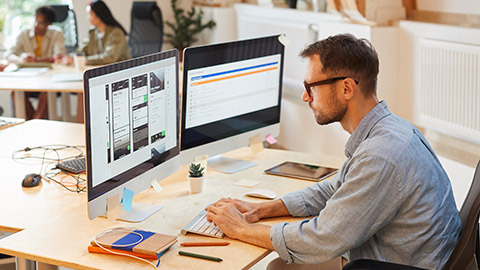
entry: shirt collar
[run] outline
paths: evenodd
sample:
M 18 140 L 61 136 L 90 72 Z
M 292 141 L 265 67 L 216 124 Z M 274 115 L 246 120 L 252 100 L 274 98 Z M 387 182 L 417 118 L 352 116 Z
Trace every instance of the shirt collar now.
M 377 123 L 379 121 L 392 113 L 389 110 L 385 101 L 380 101 L 370 112 L 365 115 L 356 128 L 351 136 L 348 140 L 345 147 L 345 154 L 347 158 L 350 158 L 356 150 L 359 144 L 367 138 L 370 132 Z
M 48 27 L 44 36 L 42 37 L 45 37 L 50 38 L 48 37 L 52 36 L 51 26 L 48 26 Z M 29 37 L 33 39 L 35 36 L 34 30 L 32 27 L 29 32 Z

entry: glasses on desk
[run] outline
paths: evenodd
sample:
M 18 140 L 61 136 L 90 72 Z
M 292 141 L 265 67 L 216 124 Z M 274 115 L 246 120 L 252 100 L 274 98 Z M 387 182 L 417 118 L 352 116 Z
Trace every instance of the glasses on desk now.
M 336 78 L 332 78 L 324 80 L 314 82 L 310 83 L 307 83 L 304 81 L 305 90 L 307 93 L 310 98 L 311 96 L 311 87 L 316 86 L 330 84 L 335 82 L 339 80 L 343 80 L 349 77 L 334 77 Z M 356 80 L 354 80 L 356 84 L 360 83 Z

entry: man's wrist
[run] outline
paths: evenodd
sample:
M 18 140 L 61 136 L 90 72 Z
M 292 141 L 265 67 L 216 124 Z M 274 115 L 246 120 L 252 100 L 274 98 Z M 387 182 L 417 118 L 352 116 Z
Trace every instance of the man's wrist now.
M 284 213 L 286 208 L 282 200 L 278 199 L 273 201 L 259 204 L 259 207 L 257 211 L 257 215 L 259 219 L 271 217 L 274 217 L 286 215 L 289 213 Z

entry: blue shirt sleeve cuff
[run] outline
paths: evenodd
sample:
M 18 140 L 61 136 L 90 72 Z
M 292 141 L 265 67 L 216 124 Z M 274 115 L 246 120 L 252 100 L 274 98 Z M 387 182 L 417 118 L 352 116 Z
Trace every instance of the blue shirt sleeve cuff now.
M 295 217 L 301 217 L 310 216 L 308 212 L 306 207 L 304 198 L 299 190 L 296 192 L 292 192 L 287 194 L 280 198 L 282 200 L 290 214 L 291 215 Z
M 279 257 L 289 264 L 293 263 L 293 259 L 288 252 L 285 241 L 284 237 L 283 230 L 287 223 L 280 223 L 272 226 L 270 230 L 270 239 L 274 248 L 274 250 L 278 253 Z

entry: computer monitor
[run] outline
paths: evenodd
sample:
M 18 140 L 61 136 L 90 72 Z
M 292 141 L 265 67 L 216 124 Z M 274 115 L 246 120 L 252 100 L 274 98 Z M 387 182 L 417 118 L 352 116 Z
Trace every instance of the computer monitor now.
M 84 74 L 87 177 L 88 189 L 88 217 L 92 219 L 106 212 L 107 199 L 118 195 L 119 201 L 123 198 L 125 190 L 137 193 L 150 187 L 153 181 L 161 180 L 179 169 L 179 125 L 178 50 L 170 50 L 88 70 Z M 151 204 L 142 204 L 135 202 L 130 212 L 121 209 L 121 220 L 139 221 L 159 210 L 162 206 Z
M 246 161 L 241 161 L 224 158 L 220 154 L 249 144 L 249 138 L 260 133 L 263 139 L 266 135 L 278 136 L 280 128 L 280 112 L 284 51 L 284 45 L 278 40 L 279 35 L 260 38 L 187 48 L 184 53 L 184 63 L 182 105 L 181 152 L 180 157 L 182 165 L 194 162 L 195 157 L 209 154 L 208 167 L 228 173 L 232 173 L 256 164 Z

